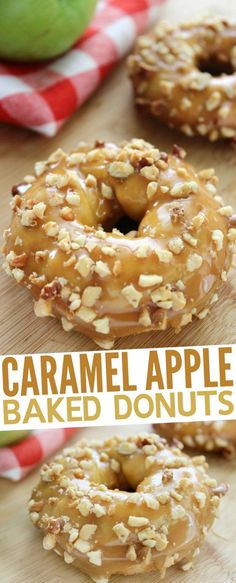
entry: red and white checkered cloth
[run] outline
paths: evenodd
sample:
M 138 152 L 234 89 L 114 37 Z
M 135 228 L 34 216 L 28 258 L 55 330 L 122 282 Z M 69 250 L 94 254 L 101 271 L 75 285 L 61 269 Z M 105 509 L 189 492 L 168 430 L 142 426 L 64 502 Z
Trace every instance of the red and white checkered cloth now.
M 55 60 L 42 64 L 24 65 L 0 63 L 0 121 L 29 128 L 47 136 L 54 136 L 63 124 L 79 106 L 81 106 L 102 81 L 111 69 L 131 48 L 137 35 L 154 22 L 158 15 L 159 7 L 167 0 L 101 0 L 98 5 L 97 11 L 94 19 L 81 40 L 77 42 L 71 50 L 63 56 Z
M 16 482 L 22 479 L 39 464 L 41 464 L 45 459 L 51 455 L 58 449 L 62 447 L 78 430 L 73 428 L 69 428 L 67 429 L 54 429 L 38 431 L 30 435 L 20 442 L 10 446 L 0 448 L 0 477 L 6 478 Z

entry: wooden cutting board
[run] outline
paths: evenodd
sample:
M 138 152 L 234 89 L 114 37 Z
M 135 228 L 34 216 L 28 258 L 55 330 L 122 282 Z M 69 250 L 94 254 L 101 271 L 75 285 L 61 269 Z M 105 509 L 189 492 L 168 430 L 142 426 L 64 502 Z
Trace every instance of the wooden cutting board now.
M 32 487 L 38 482 L 38 469 L 20 484 L 12 484 L 6 481 L 0 480 L 0 583 L 92 583 L 89 578 L 72 567 L 65 564 L 61 558 L 52 553 L 48 553 L 42 549 L 42 536 L 31 524 L 27 514 L 27 503 Z M 231 462 L 210 455 L 207 459 L 210 463 L 210 474 L 220 481 L 224 481 L 230 485 L 229 492 L 222 502 L 221 506 L 220 517 L 215 523 L 211 532 L 208 536 L 200 554 L 197 558 L 193 570 L 185 573 L 174 567 L 167 571 L 166 583 L 236 583 L 236 550 L 235 546 L 236 536 L 236 459 Z M 159 575 L 155 573 L 133 577 L 126 577 L 117 576 L 112 579 L 112 583 L 161 583 Z M 103 439 L 113 434 L 113 430 L 106 428 L 80 430 L 79 437 Z M 131 430 L 127 427 L 120 427 L 116 434 L 128 435 Z M 133 433 L 140 431 L 140 426 L 131 428 Z M 149 430 L 149 426 L 145 426 L 142 430 Z
M 187 149 L 189 160 L 199 169 L 215 166 L 220 179 L 220 187 L 226 201 L 236 209 L 236 151 L 226 144 L 209 144 L 199 139 L 187 139 L 176 132 L 171 131 L 151 119 L 142 116 L 134 109 L 130 84 L 126 77 L 122 64 L 109 78 L 88 104 L 75 114 L 55 139 L 46 139 L 21 129 L 0 126 L 0 180 L 1 202 L 0 231 L 8 226 L 10 217 L 9 205 L 11 185 L 20 181 L 25 174 L 30 174 L 35 161 L 46 158 L 51 152 L 60 146 L 69 151 L 80 139 L 92 141 L 96 139 L 120 141 L 135 136 L 152 141 L 162 149 L 170 150 L 172 143 L 178 143 Z M 32 487 L 38 479 L 37 470 L 20 484 L 13 484 L 0 479 L 0 563 L 1 583 L 77 583 L 89 583 L 89 579 L 63 563 L 60 558 L 42 550 L 41 536 L 30 524 L 27 516 L 26 505 Z M 32 301 L 26 290 L 22 290 L 1 272 L 0 325 L 1 353 L 54 352 L 61 351 L 94 350 L 93 342 L 76 333 L 65 334 L 57 321 L 36 319 L 33 314 Z M 221 458 L 209 457 L 211 475 L 230 484 L 230 492 L 222 502 L 220 519 L 216 523 L 196 563 L 194 571 L 184 573 L 173 568 L 168 571 L 167 583 L 236 583 L 236 460 L 229 462 Z M 170 332 L 137 336 L 117 343 L 117 347 L 125 348 L 226 343 L 236 342 L 236 274 L 232 272 L 227 284 L 222 287 L 219 301 L 209 318 L 186 328 L 177 336 Z M 176 21 L 188 19 L 204 14 L 219 14 L 236 19 L 236 3 L 219 0 L 199 0 L 195 3 L 185 0 L 170 0 L 162 9 L 162 17 Z M 113 433 L 112 428 L 82 429 L 79 436 L 103 438 Z M 135 577 L 136 583 L 157 583 L 161 580 L 157 574 Z M 114 583 L 134 583 L 134 578 L 114 577 Z M 140 429 L 121 427 L 114 432 L 126 434 Z

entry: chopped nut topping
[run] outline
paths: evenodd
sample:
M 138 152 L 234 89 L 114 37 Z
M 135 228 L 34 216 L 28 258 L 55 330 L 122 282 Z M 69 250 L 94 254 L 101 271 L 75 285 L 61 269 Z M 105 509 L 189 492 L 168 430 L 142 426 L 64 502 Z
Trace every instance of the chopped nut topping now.
M 110 164 L 108 168 L 108 172 L 111 176 L 115 178 L 119 178 L 123 179 L 127 178 L 134 173 L 134 168 L 129 162 L 125 162 L 115 161 Z
M 94 190 L 97 186 L 97 180 L 95 176 L 91 174 L 88 174 L 86 178 L 85 183 L 88 188 L 94 188 Z
M 158 285 L 162 283 L 163 279 L 163 277 L 158 275 L 153 274 L 147 275 L 143 274 L 139 276 L 139 280 L 138 282 L 140 287 L 145 287 L 143 288 L 149 287 L 153 287 L 154 285 Z
M 156 166 L 152 165 L 150 166 L 146 166 L 142 168 L 141 167 L 140 173 L 143 177 L 152 182 L 156 182 L 157 179 L 159 175 L 159 170 Z
M 22 226 L 29 227 L 34 227 L 36 224 L 36 216 L 33 210 L 34 209 L 25 209 L 27 210 L 23 210 L 21 216 L 21 222 Z
M 102 288 L 98 286 L 91 287 L 93 286 L 88 286 L 84 291 L 82 295 L 82 304 L 87 307 L 93 307 L 100 296 L 102 292 Z
M 44 218 L 44 214 L 46 209 L 46 204 L 42 202 L 39 202 L 33 206 L 33 210 L 34 214 L 37 218 L 42 219 Z
M 221 93 L 217 91 L 216 91 L 212 93 L 206 102 L 206 108 L 208 112 L 212 111 L 218 107 L 220 105 L 222 97 L 221 98 Z
M 151 293 L 151 300 L 159 306 L 165 309 L 171 309 L 172 307 L 172 292 L 164 287 L 160 287 L 159 289 L 155 290 Z
M 150 522 L 148 518 L 140 516 L 129 516 L 128 521 L 128 525 L 132 527 L 140 527 L 144 526 L 149 525 Z
M 191 100 L 186 97 L 184 97 L 181 99 L 180 106 L 181 110 L 185 111 L 186 110 L 190 108 L 191 108 L 192 104 Z
M 223 248 L 224 237 L 224 233 L 221 230 L 217 229 L 212 231 L 212 239 L 216 247 L 217 251 L 221 251 Z
M 140 315 L 138 320 L 139 324 L 145 327 L 148 327 L 152 325 L 152 323 L 150 315 L 147 309 L 145 308 Z
M 125 527 L 124 523 L 122 522 L 118 523 L 111 529 L 115 532 L 115 533 L 120 541 L 124 544 L 126 543 L 131 531 Z
M 205 507 L 206 501 L 206 495 L 202 492 L 196 492 L 194 496 L 197 503 L 200 509 L 203 509 Z
M 101 186 L 101 192 L 104 198 L 110 200 L 113 198 L 113 192 L 112 188 L 108 185 L 104 183 L 102 183 Z
M 130 545 L 126 554 L 126 558 L 130 561 L 135 561 L 137 557 L 134 545 Z
M 220 215 L 224 216 L 229 217 L 233 214 L 233 210 L 231 206 L 228 205 L 228 206 L 221 207 L 218 211 Z
M 45 285 L 41 291 L 40 296 L 42 298 L 45 300 L 53 299 L 59 295 L 60 295 L 61 289 L 62 287 L 59 281 L 55 280 L 49 284 Z
M 229 241 L 234 242 L 236 241 L 236 228 L 230 228 L 228 231 L 227 237 Z
M 64 206 L 60 211 L 60 216 L 66 221 L 73 221 L 75 218 L 74 214 L 71 208 L 67 206 Z
M 69 205 L 74 206 L 79 206 L 80 202 L 80 196 L 79 194 L 72 191 L 69 191 L 66 196 L 66 200 Z
M 62 205 L 64 201 L 64 195 L 57 192 L 49 192 L 49 188 L 48 190 L 48 203 L 50 207 L 55 207 L 60 206 Z
M 155 249 L 155 252 L 158 257 L 160 261 L 160 262 L 167 263 L 167 264 L 170 263 L 173 257 L 173 256 L 172 252 L 165 249 Z
M 166 504 L 170 501 L 170 497 L 169 492 L 165 491 L 167 492 L 163 492 L 158 495 L 158 501 L 161 502 L 159 503 L 164 505 Z
M 116 254 L 116 252 L 114 248 L 110 246 L 103 246 L 101 249 L 102 253 L 107 256 L 115 256 Z
M 95 524 L 87 524 L 83 525 L 80 531 L 80 539 L 85 540 L 83 541 L 88 541 L 92 538 L 95 533 L 97 529 L 97 525 Z
M 52 221 L 45 223 L 42 228 L 44 229 L 47 236 L 53 238 L 57 236 L 59 232 L 59 227 L 57 223 Z
M 134 252 L 135 256 L 139 258 L 143 258 L 148 256 L 150 251 L 150 247 L 149 247 L 148 243 L 143 243 L 137 247 Z
M 43 539 L 43 546 L 44 550 L 51 550 L 55 548 L 56 544 L 56 537 L 54 534 L 48 533 Z
M 180 197 L 188 196 L 189 194 L 198 192 L 199 188 L 198 184 L 194 181 L 189 181 L 191 182 L 181 182 L 183 183 L 178 182 L 174 185 L 170 191 L 170 195 L 177 198 Z
M 81 255 L 76 265 L 75 264 L 75 268 L 79 273 L 82 277 L 88 277 L 88 276 L 91 272 L 94 265 L 94 263 L 92 259 L 86 255 Z
M 64 151 L 60 148 L 57 149 L 57 150 L 52 153 L 49 157 L 47 161 L 49 163 L 55 163 L 61 161 L 64 157 L 65 159 L 66 155 Z
M 191 245 L 192 247 L 196 247 L 198 243 L 197 239 L 190 234 L 190 233 L 186 231 L 186 232 L 183 233 L 183 237 L 184 241 Z
M 168 246 L 170 251 L 175 254 L 177 255 L 181 253 L 182 252 L 184 248 L 184 244 L 181 238 L 177 236 L 176 236 L 168 242 Z
M 40 299 L 34 303 L 34 311 L 36 316 L 39 317 L 46 317 L 50 315 L 52 310 L 51 301 L 49 300 Z
M 102 554 L 101 550 L 96 550 L 98 551 L 91 551 L 87 553 L 88 558 L 90 563 L 91 563 L 97 566 L 101 566 L 102 564 Z
M 122 455 L 131 455 L 135 453 L 137 449 L 136 445 L 127 441 L 128 442 L 123 442 L 119 445 L 118 449 L 118 453 Z
M 203 213 L 199 213 L 199 214 L 194 217 L 193 216 L 192 223 L 193 227 L 197 229 L 200 228 L 205 221 L 206 219 Z
M 187 270 L 188 272 L 192 272 L 200 268 L 203 262 L 203 260 L 201 256 L 195 253 L 188 256 L 186 267 L 187 265 Z
M 119 473 L 120 471 L 120 464 L 117 460 L 113 459 L 111 461 L 111 468 L 115 473 Z
M 172 508 L 171 515 L 174 521 L 175 520 L 179 520 L 185 516 L 186 514 L 185 508 L 180 505 L 176 505 Z
M 236 134 L 236 133 L 235 129 L 231 128 L 225 126 L 221 128 L 221 133 L 223 137 L 228 138 L 234 138 Z
M 204 309 L 200 312 L 197 314 L 198 319 L 202 320 L 203 319 L 208 315 L 209 311 L 206 307 L 205 309 Z
M 91 549 L 91 547 L 90 543 L 86 541 L 79 538 L 79 539 L 76 540 L 74 544 L 74 548 L 83 554 L 87 554 Z
M 180 325 L 181 327 L 186 325 L 192 321 L 192 314 L 190 313 L 188 314 L 184 314 L 181 318 Z
M 124 287 L 121 292 L 128 302 L 130 304 L 135 308 L 137 308 L 139 304 L 142 297 L 142 293 L 137 290 L 134 286 L 135 285 L 131 284 Z
M 45 179 L 48 186 L 55 186 L 60 189 L 67 185 L 69 180 L 68 176 L 63 174 L 62 174 L 51 173 L 47 174 Z
M 158 182 L 149 182 L 148 186 L 147 187 L 147 197 L 150 201 L 153 198 L 157 191 L 158 186 Z
M 93 507 L 92 503 L 88 500 L 85 498 L 84 497 L 81 501 L 77 506 L 77 507 L 79 511 L 82 515 L 82 516 L 87 517 L 92 509 Z
M 192 562 L 188 562 L 188 563 L 183 564 L 185 565 L 181 565 L 181 570 L 186 572 L 190 570 L 192 568 L 193 564 Z
M 211 183 L 209 183 L 211 182 L 207 183 L 205 187 L 208 192 L 214 196 L 216 194 L 217 190 L 215 186 Z
M 104 278 L 111 274 L 111 272 L 107 264 L 102 261 L 97 261 L 95 265 L 94 271 L 102 278 Z
M 64 553 L 64 560 L 66 564 L 72 564 L 74 562 L 75 558 L 73 558 L 66 550 Z
M 115 277 L 119 276 L 121 273 L 122 269 L 122 265 L 120 260 L 116 260 L 114 264 L 113 269 L 112 271 Z
M 102 516 L 106 515 L 106 510 L 103 506 L 99 504 L 95 504 L 92 509 L 93 515 L 94 513 L 96 517 L 99 518 Z
M 30 514 L 30 518 L 34 525 L 35 523 L 35 526 L 38 522 L 40 516 L 39 513 L 35 512 L 31 512 Z
M 108 317 L 104 317 L 93 321 L 93 324 L 96 330 L 96 332 L 104 334 L 108 334 L 110 331 L 110 324 L 109 319 Z
M 184 296 L 183 292 L 179 291 L 177 292 L 172 292 L 172 307 L 173 311 L 178 311 L 182 309 L 186 306 L 186 299 Z
M 75 166 L 77 165 L 84 164 L 86 161 L 86 155 L 83 153 L 75 152 L 71 154 L 70 155 L 67 159 L 67 163 L 69 167 Z
M 61 319 L 62 326 L 64 331 L 68 332 L 73 329 L 74 326 L 67 318 L 63 317 Z
M 15 267 L 17 268 L 12 269 L 12 274 L 15 279 L 17 282 L 18 283 L 19 283 L 24 279 L 25 275 L 23 270 L 19 268 Z
M 35 173 L 37 177 L 41 176 L 43 174 L 47 167 L 47 165 L 45 161 L 39 161 L 37 162 L 36 163 L 34 168 L 35 172 Z
M 83 306 L 82 305 L 79 309 L 78 311 L 77 309 L 76 316 L 77 316 L 82 320 L 87 323 L 90 323 L 94 321 L 96 317 L 96 312 L 90 308 Z

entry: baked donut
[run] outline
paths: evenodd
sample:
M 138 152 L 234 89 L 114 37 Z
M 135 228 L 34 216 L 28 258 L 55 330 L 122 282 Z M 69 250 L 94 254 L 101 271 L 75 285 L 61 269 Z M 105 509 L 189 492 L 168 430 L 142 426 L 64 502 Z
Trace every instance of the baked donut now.
M 226 421 L 193 422 L 161 424 L 154 425 L 157 432 L 169 440 L 179 438 L 187 447 L 209 452 L 214 452 L 223 453 L 224 456 L 229 457 L 233 457 L 235 454 L 236 442 L 236 420 L 230 420 Z
M 234 139 L 236 134 L 236 24 L 232 25 L 224 19 L 212 18 L 207 20 L 181 24 L 172 24 L 165 22 L 158 23 L 154 31 L 146 36 L 141 36 L 138 40 L 135 53 L 128 58 L 128 67 L 135 91 L 137 104 L 145 108 L 171 127 L 181 130 L 185 135 L 190 136 L 198 135 L 207 137 L 211 142 L 221 139 Z
M 120 146 L 98 142 L 93 148 L 81 143 L 68 157 L 61 149 L 54 153 L 47 162 L 36 163 L 34 176 L 27 176 L 23 183 L 13 188 L 13 219 L 10 227 L 5 233 L 5 269 L 20 285 L 27 286 L 35 298 L 35 314 L 40 317 L 55 315 L 60 317 L 65 330 L 76 329 L 92 338 L 103 348 L 111 347 L 115 338 L 152 330 L 163 330 L 172 326 L 177 332 L 195 316 L 203 318 L 216 298 L 216 291 L 230 266 L 236 231 L 230 224 L 231 207 L 224 205 L 217 195 L 217 179 L 212 169 L 197 172 L 183 161 L 183 150 L 174 146 L 173 155 L 168 155 L 142 140 L 135 139 Z M 125 235 L 116 228 L 123 216 L 135 222 L 135 227 Z
M 217 486 L 216 480 L 208 478 L 204 456 L 189 458 L 176 446 L 170 448 L 165 440 L 154 434 L 142 434 L 125 440 L 117 436 L 104 442 L 88 442 L 84 440 L 56 457 L 51 464 L 42 466 L 41 481 L 33 491 L 29 506 L 31 520 L 43 533 L 43 547 L 64 557 L 65 563 L 72 564 L 91 577 L 94 581 L 106 583 L 113 574 L 130 575 L 158 570 L 163 577 L 168 567 L 177 564 L 184 570 L 189 569 L 207 532 L 213 523 L 221 497 L 227 491 L 224 485 Z

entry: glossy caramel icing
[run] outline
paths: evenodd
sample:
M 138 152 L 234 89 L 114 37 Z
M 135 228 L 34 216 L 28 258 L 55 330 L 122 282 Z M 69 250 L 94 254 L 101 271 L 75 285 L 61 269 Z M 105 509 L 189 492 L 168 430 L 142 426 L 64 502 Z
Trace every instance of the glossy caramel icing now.
M 65 562 L 79 568 L 97 582 L 107 582 L 113 574 L 129 575 L 158 570 L 163 577 L 168 567 L 177 564 L 184 570 L 189 569 L 207 532 L 214 520 L 221 497 L 226 491 L 225 485 L 217 486 L 215 479 L 210 479 L 206 472 L 207 465 L 203 456 L 191 458 L 184 454 L 177 446 L 169 447 L 165 440 L 154 434 L 141 434 L 126 440 L 116 437 L 103 442 L 81 442 L 57 456 L 53 462 L 41 468 L 41 481 L 33 491 L 29 506 L 31 520 L 43 533 L 43 547 L 47 550 L 53 550 L 64 558 Z
M 194 22 L 179 24 L 178 25 L 165 22 L 158 23 L 154 31 L 149 34 L 138 39 L 135 51 L 128 59 L 128 70 L 134 85 L 137 104 L 146 109 L 165 123 L 182 131 L 185 135 L 190 136 L 198 135 L 206 137 L 211 141 L 215 141 L 219 139 L 235 139 L 236 132 L 236 26 L 221 18 L 211 18 Z
M 142 140 L 135 139 L 120 146 L 98 142 L 92 147 L 82 143 L 69 156 L 59 149 L 45 162 L 36 163 L 34 176 L 26 176 L 24 182 L 13 188 L 13 216 L 10 228 L 5 233 L 4 253 L 6 257 L 4 268 L 19 284 L 28 287 L 35 299 L 35 314 L 40 317 L 55 315 L 59 317 L 65 330 L 75 329 L 91 337 L 102 347 L 110 348 L 116 338 L 151 330 L 164 330 L 171 326 L 177 332 L 195 317 L 204 318 L 217 297 L 216 292 L 220 283 L 226 280 L 232 258 L 236 236 L 236 229 L 231 222 L 232 208 L 224 205 L 217 191 L 217 179 L 212 168 L 198 172 L 183 160 L 185 152 L 175 146 L 170 156 Z M 125 217 L 135 222 L 135 227 L 125 234 L 115 227 Z

